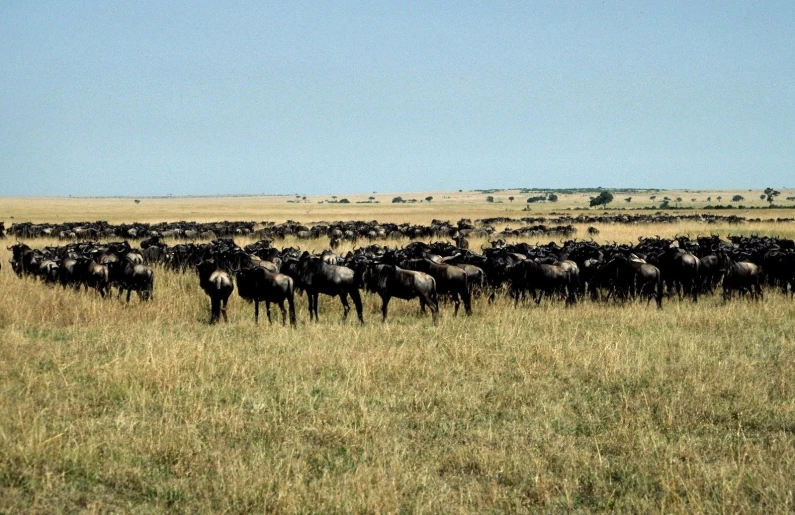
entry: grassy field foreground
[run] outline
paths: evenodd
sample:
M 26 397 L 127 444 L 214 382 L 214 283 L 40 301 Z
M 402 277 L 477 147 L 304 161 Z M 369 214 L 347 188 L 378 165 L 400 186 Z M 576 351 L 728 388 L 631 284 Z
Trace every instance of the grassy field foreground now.
M 208 306 L 194 276 L 157 271 L 155 300 L 148 304 L 119 302 L 18 279 L 4 265 L 0 279 L 0 512 L 114 511 L 441 512 L 607 510 L 642 512 L 745 511 L 790 512 L 794 509 L 795 437 L 794 302 L 772 292 L 761 302 L 670 302 L 662 312 L 644 305 L 512 306 L 506 299 L 490 305 L 479 299 L 473 317 L 453 319 L 447 305 L 437 328 L 417 313 L 417 304 L 394 300 L 388 325 L 378 322 L 378 301 L 366 295 L 366 326 L 340 322 L 337 301 L 323 300 L 320 324 L 307 324 L 305 297 L 299 300 L 299 329 L 253 324 L 253 309 L 235 295 L 230 303 L 230 323 L 207 327 Z

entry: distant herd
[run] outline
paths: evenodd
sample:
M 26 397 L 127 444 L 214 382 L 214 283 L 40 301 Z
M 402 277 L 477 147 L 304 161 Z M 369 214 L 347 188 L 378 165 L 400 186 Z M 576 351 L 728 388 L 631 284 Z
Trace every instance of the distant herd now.
M 727 241 L 715 236 L 678 236 L 674 238 L 642 237 L 634 244 L 598 244 L 592 241 L 567 240 L 562 244 L 507 243 L 491 233 L 491 241 L 477 252 L 468 248 L 466 222 L 452 225 L 458 234 L 446 234 L 454 241 L 412 242 L 398 247 L 372 243 L 339 255 L 333 246 L 315 255 L 295 247 L 276 248 L 267 237 L 241 248 L 230 238 L 217 238 L 210 242 L 165 244 L 160 233 L 141 241 L 136 249 L 127 240 L 108 243 L 84 241 L 33 249 L 20 241 L 6 248 L 12 251 L 11 268 L 20 277 L 36 277 L 48 284 L 77 289 L 95 289 L 103 298 L 114 288 L 127 293 L 127 303 L 134 290 L 143 302 L 153 298 L 156 282 L 153 267 L 197 274 L 199 287 L 210 297 L 210 324 L 226 318 L 227 301 L 234 292 L 254 304 L 256 321 L 263 301 L 270 321 L 270 304 L 279 305 L 284 323 L 296 324 L 296 293 L 307 293 L 309 320 L 319 320 L 318 295 L 338 296 L 346 319 L 352 301 L 359 321 L 364 323 L 361 291 L 377 294 L 381 299 L 382 320 L 386 320 L 390 299 L 418 299 L 421 311 L 429 310 L 436 323 L 441 300 L 451 300 L 455 316 L 463 303 L 465 314 L 472 314 L 472 298 L 479 297 L 493 301 L 497 296 L 508 295 L 516 305 L 531 298 L 538 305 L 544 298 L 571 306 L 584 302 L 626 302 L 638 300 L 661 307 L 666 299 L 698 301 L 699 297 L 721 291 L 726 302 L 735 296 L 761 299 L 766 288 L 776 288 L 792 297 L 795 290 L 795 242 L 791 239 L 763 236 L 731 236 Z

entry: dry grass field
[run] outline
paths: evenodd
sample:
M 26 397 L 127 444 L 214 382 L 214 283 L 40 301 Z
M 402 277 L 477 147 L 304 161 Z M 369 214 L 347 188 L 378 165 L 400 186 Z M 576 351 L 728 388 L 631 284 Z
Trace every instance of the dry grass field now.
M 208 327 L 209 306 L 195 276 L 157 269 L 153 301 L 102 299 L 92 292 L 65 291 L 11 274 L 5 245 L 0 251 L 0 506 L 1 512 L 376 512 L 439 513 L 613 511 L 646 513 L 741 512 L 792 513 L 795 507 L 795 301 L 769 290 L 762 301 L 666 301 L 662 312 L 644 304 L 513 305 L 508 299 L 474 301 L 474 316 L 453 318 L 451 305 L 443 306 L 438 327 L 418 312 L 418 303 L 393 300 L 387 324 L 380 323 L 378 299 L 364 294 L 366 325 L 340 321 L 339 301 L 321 297 L 320 323 L 308 323 L 305 296 L 298 299 L 298 328 L 253 322 L 253 307 L 234 294 L 229 305 L 230 322 Z M 485 194 L 428 193 L 403 198 L 435 197 L 431 203 L 391 205 L 391 195 L 376 195 L 381 204 L 319 204 L 320 197 L 288 205 L 288 197 L 129 199 L 1 199 L 0 221 L 107 220 L 111 222 L 186 220 L 370 220 L 428 222 L 433 218 L 525 216 L 523 200 L 510 203 L 502 191 L 503 204 L 484 202 Z M 762 233 L 795 237 L 795 222 L 705 226 L 694 222 L 653 226 L 602 225 L 600 241 L 636 241 L 639 235 Z M 532 208 L 530 216 L 587 205 L 586 195 Z M 793 216 L 793 209 L 720 213 L 765 218 Z M 686 192 L 694 198 L 720 195 L 715 192 Z M 31 246 L 58 244 L 57 240 L 33 240 Z M 301 246 L 319 250 L 326 240 Z M 762 207 L 758 191 L 747 197 Z

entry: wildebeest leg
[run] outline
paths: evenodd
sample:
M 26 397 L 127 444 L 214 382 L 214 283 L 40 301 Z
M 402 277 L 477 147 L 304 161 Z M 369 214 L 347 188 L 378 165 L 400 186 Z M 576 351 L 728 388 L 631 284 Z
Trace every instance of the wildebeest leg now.
M 287 297 L 290 317 L 290 322 L 293 327 L 297 325 L 295 309 L 294 301 L 294 297 L 292 293 Z
M 258 324 L 259 310 L 259 300 L 255 299 L 254 301 L 255 313 L 255 323 Z
M 350 307 L 348 302 L 347 299 L 347 293 L 342 291 L 339 295 L 339 297 L 343 306 L 343 315 L 342 320 L 343 322 L 347 320 L 348 312 L 350 311 Z
M 220 310 L 220 299 L 213 297 L 211 299 L 211 317 L 209 323 L 211 325 L 217 322 L 219 318 Z
M 471 294 L 469 290 L 465 288 L 462 292 L 461 295 L 464 305 L 467 316 L 469 316 L 472 314 L 471 301 Z
M 272 325 L 272 320 L 271 315 L 270 304 L 271 304 L 269 300 L 267 300 L 265 301 L 266 309 L 266 313 L 269 324 Z
M 437 325 L 438 321 L 439 308 L 438 301 L 434 302 L 435 299 L 428 297 L 426 300 L 431 311 L 432 319 L 434 326 Z
M 461 302 L 460 301 L 458 293 L 454 291 L 450 292 L 450 296 L 454 304 L 454 316 L 457 316 L 457 314 L 459 310 Z
M 425 315 L 426 311 L 426 303 L 424 299 L 420 296 L 419 298 L 420 308 L 420 313 L 421 315 Z
M 388 305 L 390 298 L 389 296 L 385 296 L 381 295 L 382 301 L 382 322 L 386 321 L 388 309 Z
M 129 303 L 130 301 L 132 289 L 128 289 L 127 291 L 126 302 Z
M 282 325 L 286 327 L 286 319 L 287 313 L 284 306 L 284 300 L 280 300 L 278 303 L 282 316 Z
M 311 292 L 307 291 L 307 296 L 309 308 L 310 322 L 313 321 L 314 317 L 314 308 L 313 304 L 314 300 L 313 294 Z
M 224 323 L 228 323 L 227 310 L 227 305 L 228 299 L 223 299 L 221 304 L 221 308 L 220 309 L 224 319 Z
M 315 292 L 312 294 L 313 298 L 313 305 L 312 303 L 315 322 L 319 322 L 319 314 L 318 310 L 319 306 L 319 292 Z
M 358 289 L 354 289 L 350 291 L 350 295 L 356 309 L 357 315 L 359 319 L 360 323 L 364 324 L 363 315 L 363 310 L 361 298 L 360 294 Z

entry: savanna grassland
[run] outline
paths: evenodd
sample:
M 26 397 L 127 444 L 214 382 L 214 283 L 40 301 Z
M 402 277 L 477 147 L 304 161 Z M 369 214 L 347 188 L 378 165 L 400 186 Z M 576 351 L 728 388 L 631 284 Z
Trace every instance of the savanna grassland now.
M 229 323 L 208 327 L 209 306 L 195 276 L 157 268 L 153 301 L 103 299 L 92 292 L 66 291 L 14 276 L 7 264 L 11 252 L 0 249 L 0 512 L 467 512 L 606 511 L 686 513 L 701 512 L 793 512 L 795 501 L 795 302 L 770 288 L 759 302 L 702 297 L 698 303 L 666 301 L 662 310 L 643 304 L 582 303 L 568 308 L 558 301 L 515 307 L 507 298 L 474 300 L 474 316 L 453 318 L 451 305 L 443 306 L 438 326 L 419 314 L 417 302 L 392 301 L 388 323 L 381 324 L 378 297 L 364 294 L 366 325 L 340 321 L 340 302 L 321 296 L 320 323 L 308 323 L 305 297 L 298 299 L 298 328 L 253 322 L 253 307 L 234 295 L 229 304 Z M 133 199 L 2 199 L 0 221 L 106 220 L 114 222 L 183 220 L 372 220 L 425 223 L 433 219 L 534 216 L 586 205 L 588 196 L 567 198 L 523 212 L 524 196 L 508 202 L 509 193 L 488 193 L 504 203 L 484 202 L 485 194 L 430 193 L 403 198 L 433 196 L 433 202 L 391 205 L 392 195 L 374 195 L 381 203 L 327 204 L 320 197 L 287 204 L 288 197 Z M 636 241 L 639 235 L 768 233 L 795 238 L 795 223 L 705 224 L 686 222 L 653 226 L 599 225 L 598 241 Z M 793 216 L 794 210 L 720 211 L 763 219 Z M 311 251 L 326 248 L 327 240 L 298 243 Z M 757 193 L 744 192 L 750 206 L 765 205 Z M 56 239 L 29 240 L 30 246 L 60 244 Z M 694 198 L 721 195 L 715 192 L 686 192 Z

